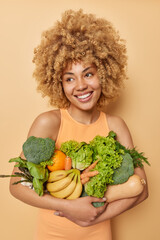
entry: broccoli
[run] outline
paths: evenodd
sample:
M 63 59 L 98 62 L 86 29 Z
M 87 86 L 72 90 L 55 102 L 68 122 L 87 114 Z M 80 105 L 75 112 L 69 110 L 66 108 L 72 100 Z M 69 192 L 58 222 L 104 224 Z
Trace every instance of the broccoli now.
M 126 154 L 122 155 L 123 159 L 122 163 L 120 167 L 114 170 L 113 179 L 113 183 L 112 183 L 113 185 L 120 184 L 121 184 L 127 181 L 129 177 L 133 175 L 134 173 L 134 169 L 133 160 L 130 154 L 128 153 L 124 153 Z
M 55 146 L 55 141 L 49 138 L 39 138 L 34 136 L 30 136 L 25 142 L 23 145 L 23 150 L 25 158 L 26 156 L 27 161 L 37 164 L 42 163 L 40 162 L 46 161 L 50 159 L 54 152 Z

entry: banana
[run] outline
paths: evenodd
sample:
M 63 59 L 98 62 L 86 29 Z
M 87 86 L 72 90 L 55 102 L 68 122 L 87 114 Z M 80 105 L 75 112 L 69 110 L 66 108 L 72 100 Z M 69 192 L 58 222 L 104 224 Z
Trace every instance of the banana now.
M 64 170 L 57 170 L 50 173 L 49 174 L 48 182 L 52 182 L 57 181 L 64 178 L 70 173 L 74 170 L 72 169 L 68 171 Z
M 74 199 L 79 198 L 82 192 L 82 184 L 80 178 L 80 173 L 78 176 L 78 181 L 74 190 L 71 195 L 68 196 L 67 199 Z
M 60 191 L 54 192 L 50 192 L 51 195 L 57 198 L 65 198 L 69 196 L 74 190 L 76 186 L 77 180 L 77 174 L 75 174 L 74 178 L 68 186 Z
M 46 186 L 47 190 L 50 192 L 56 192 L 61 190 L 65 188 L 71 183 L 74 176 L 75 174 L 73 173 L 75 172 L 71 173 L 64 178 L 61 179 L 57 181 L 51 183 L 47 183 Z

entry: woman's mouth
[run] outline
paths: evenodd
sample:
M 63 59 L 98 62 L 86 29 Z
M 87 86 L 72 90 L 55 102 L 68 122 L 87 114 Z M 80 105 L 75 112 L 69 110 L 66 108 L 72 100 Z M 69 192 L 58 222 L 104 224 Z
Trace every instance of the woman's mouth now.
M 88 92 L 90 93 L 85 93 L 80 95 L 76 95 L 76 98 L 81 102 L 86 102 L 90 100 L 92 96 L 93 92 Z

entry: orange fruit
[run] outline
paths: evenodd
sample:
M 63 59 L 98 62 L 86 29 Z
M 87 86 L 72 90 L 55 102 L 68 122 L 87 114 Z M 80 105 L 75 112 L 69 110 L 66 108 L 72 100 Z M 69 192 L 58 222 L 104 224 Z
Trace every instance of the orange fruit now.
M 66 156 L 63 152 L 59 150 L 55 150 L 54 153 L 53 157 L 50 159 L 53 160 L 53 165 L 47 165 L 47 167 L 50 171 L 61 170 L 65 169 L 65 160 Z

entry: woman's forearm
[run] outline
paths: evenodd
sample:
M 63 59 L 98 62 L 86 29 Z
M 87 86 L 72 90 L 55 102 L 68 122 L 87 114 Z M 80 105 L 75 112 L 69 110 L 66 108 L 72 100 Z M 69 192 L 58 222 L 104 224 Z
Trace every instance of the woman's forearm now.
M 57 210 L 64 213 L 67 216 L 75 222 L 76 220 L 80 221 L 89 222 L 93 219 L 94 219 L 100 214 L 104 211 L 106 206 L 103 206 L 97 209 L 93 207 L 92 203 L 93 201 L 95 202 L 99 201 L 100 202 L 105 202 L 103 201 L 105 200 L 96 198 L 90 197 L 79 198 L 74 200 L 70 200 L 64 199 L 55 198 L 52 196 L 48 194 L 44 194 L 43 196 L 38 196 L 38 194 L 33 190 L 28 187 L 21 185 L 23 184 L 12 185 L 13 182 L 20 180 L 20 178 L 11 178 L 10 187 L 10 191 L 13 196 L 23 202 L 30 205 L 38 208 L 42 208 L 52 210 Z M 19 170 L 15 169 L 16 173 Z
M 94 223 L 93 221 L 92 224 L 94 224 L 107 220 L 111 219 L 115 217 L 132 208 L 133 206 L 134 208 L 134 204 L 137 200 L 137 198 L 132 198 L 128 199 L 124 199 L 118 200 L 108 204 L 108 205 L 105 212 L 96 219 Z
M 148 197 L 148 191 L 147 186 L 145 186 L 144 191 L 138 196 L 131 198 L 118 200 L 110 203 L 107 206 L 106 210 L 98 217 L 93 221 L 86 225 L 88 226 L 96 224 L 106 220 L 111 219 L 134 207 L 143 201 Z
M 10 192 L 12 195 L 13 196 L 19 200 L 25 203 L 38 208 L 43 208 L 53 210 L 59 209 L 63 210 L 65 205 L 65 201 L 64 199 L 60 199 L 54 198 L 50 195 L 49 194 L 45 194 L 42 196 L 38 196 L 38 195 L 34 190 L 22 185 L 22 184 L 13 185 L 13 183 L 19 180 L 20 180 L 20 178 L 12 177 L 10 183 Z M 19 170 L 16 168 L 15 167 L 14 172 L 16 172 Z
M 134 207 L 143 201 L 148 197 L 148 189 L 146 176 L 144 170 L 145 169 L 137 168 L 135 170 L 135 174 L 139 175 L 142 179 L 144 179 L 146 183 L 144 186 L 143 192 L 139 195 L 135 197 L 123 199 L 112 202 L 108 204 L 104 212 L 100 215 L 93 221 L 92 221 L 89 223 L 80 223 L 82 227 L 83 226 L 90 226 L 115 217 L 130 209 Z M 78 221 L 77 224 L 79 224 Z

